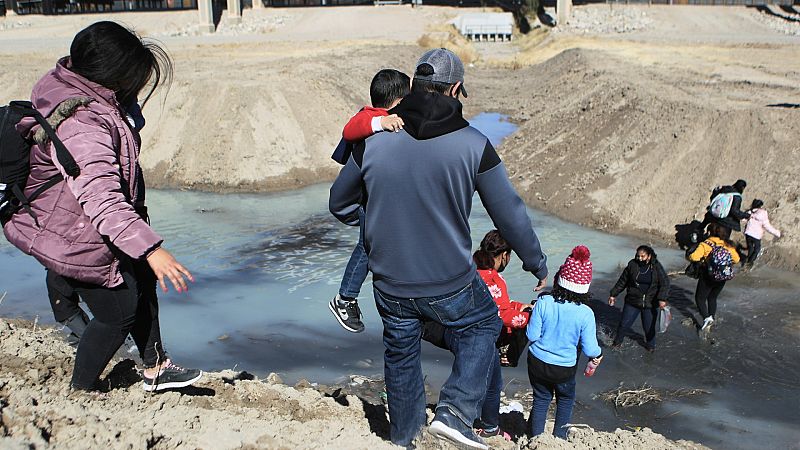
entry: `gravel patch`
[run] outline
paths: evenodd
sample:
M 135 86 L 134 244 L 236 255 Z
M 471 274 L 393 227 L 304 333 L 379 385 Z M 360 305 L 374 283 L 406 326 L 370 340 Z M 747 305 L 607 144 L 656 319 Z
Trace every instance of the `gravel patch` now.
M 28 28 L 32 26 L 31 22 L 20 20 L 16 20 L 7 18 L 4 20 L 0 18 L 0 31 L 7 30 L 15 29 Z
M 625 33 L 647 29 L 653 22 L 646 12 L 638 8 L 629 8 L 618 6 L 602 7 L 578 8 L 572 9 L 572 16 L 567 24 L 560 24 L 552 30 L 557 33 L 566 32 L 584 34 L 602 34 Z
M 752 9 L 755 19 L 776 31 L 789 35 L 800 36 L 800 14 L 792 14 L 781 10 L 773 6 L 766 6 L 767 10 L 760 10 Z
M 246 35 L 271 33 L 291 22 L 294 20 L 294 16 L 286 14 L 277 15 L 256 13 L 245 11 L 240 23 L 233 23 L 224 15 L 214 35 L 237 36 Z M 195 36 L 203 34 L 209 34 L 200 30 L 198 26 L 192 24 L 179 29 L 166 32 L 159 35 L 161 37 L 176 37 Z

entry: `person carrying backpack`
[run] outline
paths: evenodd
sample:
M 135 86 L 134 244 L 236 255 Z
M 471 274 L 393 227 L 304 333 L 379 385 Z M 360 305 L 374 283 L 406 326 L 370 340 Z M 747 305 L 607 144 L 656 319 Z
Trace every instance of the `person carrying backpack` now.
M 750 218 L 750 213 L 741 210 L 743 192 L 747 185 L 745 180 L 739 179 L 733 185 L 716 187 L 712 192 L 704 219 L 700 226 L 700 230 L 704 231 L 707 225 L 713 223 L 718 223 L 734 231 L 741 231 L 740 221 Z
M 71 44 L 69 56 L 63 58 L 35 84 L 30 102 L 57 132 L 58 140 L 35 137 L 45 126 L 33 119 L 22 119 L 16 129 L 27 139 L 35 138 L 37 143 L 30 148 L 29 174 L 24 193 L 32 201 L 3 222 L 3 231 L 8 241 L 24 252 L 33 256 L 46 268 L 62 277 L 87 305 L 94 316 L 85 329 L 77 349 L 70 387 L 77 390 L 96 390 L 100 376 L 129 333 L 133 336 L 144 364 L 142 374 L 144 391 L 154 391 L 191 385 L 202 377 L 201 370 L 177 367 L 165 351 L 160 333 L 157 282 L 165 292 L 170 281 L 179 293 L 187 290 L 187 279 L 193 281 L 191 274 L 162 245 L 164 240 L 150 227 L 145 204 L 145 187 L 139 160 L 141 139 L 135 125 L 125 120 L 125 107 L 150 85 L 144 105 L 158 86 L 172 78 L 172 62 L 164 50 L 155 43 L 144 41 L 131 31 L 113 22 L 104 21 L 92 24 L 78 33 Z M 76 167 L 65 166 L 59 147 L 60 143 L 68 150 Z M 62 179 L 36 196 L 31 195 L 61 174 Z
M 726 283 L 734 277 L 733 266 L 739 263 L 740 257 L 736 250 L 736 245 L 730 239 L 731 229 L 716 223 L 709 225 L 709 238 L 699 244 L 695 250 L 688 255 L 688 259 L 693 262 L 699 262 L 703 265 L 699 274 L 695 297 L 696 306 L 704 320 L 700 331 L 706 331 L 713 324 L 717 305 L 717 299 Z

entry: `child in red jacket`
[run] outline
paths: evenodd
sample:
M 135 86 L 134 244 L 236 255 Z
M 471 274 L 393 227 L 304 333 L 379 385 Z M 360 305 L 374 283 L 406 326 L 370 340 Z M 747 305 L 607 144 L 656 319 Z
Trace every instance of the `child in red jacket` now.
M 403 120 L 396 115 L 389 115 L 388 110 L 397 105 L 410 90 L 410 78 L 401 72 L 391 69 L 383 69 L 373 77 L 370 87 L 371 106 L 366 106 L 350 119 L 343 131 L 343 137 L 331 158 L 344 165 L 350 157 L 354 144 L 378 132 L 385 131 L 397 132 L 403 128 Z M 364 330 L 357 298 L 368 271 L 368 260 L 364 245 L 364 210 L 359 208 L 360 232 L 358 242 L 352 253 L 345 270 L 338 294 L 329 303 L 329 308 L 344 329 L 357 333 Z
M 396 132 L 402 129 L 404 124 L 401 118 L 394 114 L 390 115 L 387 111 L 397 105 L 400 101 L 410 90 L 410 78 L 403 73 L 393 69 L 382 69 L 373 77 L 370 88 L 370 95 L 373 106 L 365 106 L 348 121 L 343 130 L 343 136 L 331 157 L 340 164 L 345 165 L 355 144 L 378 132 L 385 131 L 391 131 Z
M 531 304 L 512 301 L 509 296 L 506 283 L 501 273 L 509 263 L 511 255 L 511 247 L 496 229 L 488 232 L 480 243 L 480 247 L 473 255 L 479 274 L 487 286 L 498 308 L 498 313 L 504 325 L 498 340 L 500 348 L 500 363 L 505 366 L 515 365 L 516 361 L 510 361 L 507 351 L 516 329 L 523 333 L 530 319 Z

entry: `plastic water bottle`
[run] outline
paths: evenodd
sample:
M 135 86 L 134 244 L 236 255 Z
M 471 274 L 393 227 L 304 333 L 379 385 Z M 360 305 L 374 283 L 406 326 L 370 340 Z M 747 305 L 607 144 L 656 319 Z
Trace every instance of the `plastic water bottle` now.
M 590 377 L 594 375 L 595 371 L 598 366 L 598 364 L 594 363 L 594 359 L 590 359 L 587 364 L 585 369 L 584 374 L 586 377 Z

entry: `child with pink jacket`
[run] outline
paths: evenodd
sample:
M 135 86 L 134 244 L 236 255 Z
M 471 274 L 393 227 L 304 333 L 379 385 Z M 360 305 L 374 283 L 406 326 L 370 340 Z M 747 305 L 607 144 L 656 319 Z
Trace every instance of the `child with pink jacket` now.
M 764 204 L 762 200 L 754 199 L 751 205 L 751 209 L 748 211 L 751 215 L 747 222 L 745 230 L 745 235 L 748 251 L 747 257 L 742 259 L 742 263 L 752 265 L 759 255 L 761 248 L 761 241 L 765 230 L 779 239 L 781 235 L 780 231 L 773 227 L 769 221 L 768 214 L 766 210 L 762 208 Z

